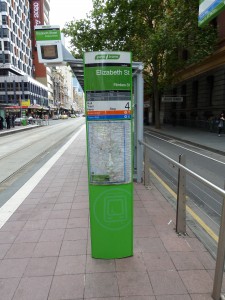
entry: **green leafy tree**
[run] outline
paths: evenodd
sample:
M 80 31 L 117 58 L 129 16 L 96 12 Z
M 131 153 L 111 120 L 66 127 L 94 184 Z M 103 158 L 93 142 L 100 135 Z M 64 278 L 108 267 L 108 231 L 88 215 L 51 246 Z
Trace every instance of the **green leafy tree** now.
M 102 51 L 106 50 L 131 51 L 133 56 L 133 61 L 142 61 L 145 66 L 144 76 L 147 89 L 151 95 L 154 103 L 155 123 L 156 128 L 160 128 L 159 108 L 160 100 L 160 95 L 165 88 L 169 86 L 177 80 L 177 71 L 190 64 L 198 62 L 211 53 L 214 49 L 216 42 L 216 33 L 214 28 L 209 25 L 202 29 L 198 28 L 198 1 L 194 0 L 179 1 L 174 0 L 93 0 L 93 10 L 84 20 L 74 20 L 67 23 L 65 28 L 64 33 L 71 38 L 71 44 L 75 57 L 82 57 L 84 51 Z M 184 61 L 182 54 L 183 49 L 188 55 Z

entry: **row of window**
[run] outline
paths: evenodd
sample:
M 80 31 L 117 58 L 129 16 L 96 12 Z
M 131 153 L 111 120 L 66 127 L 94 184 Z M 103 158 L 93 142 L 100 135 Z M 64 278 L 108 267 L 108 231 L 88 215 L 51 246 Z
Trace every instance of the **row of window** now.
M 24 4 L 21 6 L 19 5 L 13 9 L 13 8 L 10 4 L 8 10 L 9 10 L 8 12 L 10 16 L 11 16 L 14 20 L 16 15 L 20 17 L 21 20 L 22 18 L 23 20 L 24 16 L 28 16 L 30 19 L 29 11 L 25 4 Z M 2 11 L 7 12 L 7 6 L 6 4 L 6 8 L 4 4 L 3 6 L 4 11 L 3 9 Z M 7 4 L 4 2 L 3 2 L 3 3 Z M 22 11 L 22 6 L 23 8 L 23 9 Z
M 20 53 L 20 59 L 18 59 L 14 56 L 12 56 L 9 54 L 2 52 L 4 53 L 0 53 L 0 64 L 5 64 L 9 63 L 18 68 L 26 73 L 27 70 L 31 70 L 32 68 L 32 62 L 31 58 L 26 57 L 22 54 L 24 53 Z M 29 73 L 30 75 L 30 72 Z
M 0 104 L 7 104 L 14 105 L 18 105 L 21 98 L 21 96 L 19 95 L 0 95 Z M 41 104 L 47 106 L 48 106 L 48 98 L 43 98 L 43 96 L 37 95 L 27 94 L 22 97 L 22 99 L 27 100 L 31 100 L 31 104 L 34 103 L 34 99 L 37 104 Z
M 3 40 L 1 41 L 0 39 L 0 51 L 11 51 L 15 56 L 15 53 L 13 53 L 13 48 L 14 46 L 12 42 Z M 32 56 L 32 52 L 30 48 L 29 48 L 23 43 L 21 43 L 20 40 L 17 44 L 18 48 L 17 48 L 19 52 L 19 48 L 21 52 L 26 53 L 26 55 L 30 57 Z
M 206 82 L 205 80 L 207 92 L 206 90 L 207 99 L 205 99 L 206 103 L 210 106 L 212 106 L 213 99 L 214 83 L 214 76 L 212 75 L 206 77 Z M 192 107 L 197 109 L 199 97 L 199 82 L 198 80 L 194 80 L 192 83 L 191 90 L 191 99 Z M 181 104 L 181 108 L 186 108 L 187 91 L 187 87 L 186 84 L 185 84 L 181 86 L 180 94 L 183 98 L 183 102 Z M 173 91 L 173 95 L 177 95 L 177 90 L 176 87 Z M 174 102 L 172 106 L 175 108 L 176 104 Z
M 8 29 L 10 28 L 1 28 L 0 33 L 0 37 L 3 38 L 10 38 L 12 42 L 17 43 L 18 46 L 20 46 L 20 43 L 18 35 L 13 32 Z M 22 40 L 24 44 L 26 44 L 28 37 L 27 35 L 23 34 L 21 38 L 21 42 Z
M 12 91 L 16 92 L 17 91 L 27 92 L 28 91 L 31 93 L 45 97 L 48 97 L 48 91 L 39 86 L 36 85 L 30 82 L 18 82 L 12 81 L 14 82 L 0 82 L 0 91 L 8 92 Z

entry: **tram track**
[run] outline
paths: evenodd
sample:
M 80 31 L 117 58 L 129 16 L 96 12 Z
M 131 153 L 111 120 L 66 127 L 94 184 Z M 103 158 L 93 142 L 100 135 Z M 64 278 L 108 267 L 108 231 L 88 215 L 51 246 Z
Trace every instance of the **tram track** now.
M 32 169 L 35 164 L 41 164 L 41 161 L 50 156 L 66 142 L 84 123 L 78 123 L 76 127 L 73 127 L 66 132 L 64 128 L 64 135 L 58 135 L 58 138 L 51 138 L 48 142 L 45 147 L 42 147 L 43 151 L 38 151 L 36 155 L 35 154 L 17 168 L 16 168 L 9 174 L 5 178 L 1 178 L 0 183 L 0 192 L 2 192 L 9 188 L 13 183 L 26 173 Z M 32 152 L 35 153 L 33 149 L 37 148 L 41 149 L 41 142 L 39 138 L 38 140 L 30 142 L 0 157 L 0 169 L 6 160 L 11 161 L 15 160 L 15 157 L 19 157 L 25 154 L 22 153 Z M 48 132 L 50 129 L 47 128 L 46 129 Z M 59 123 L 55 126 L 60 125 Z M 46 130 L 45 133 L 46 135 Z
M 8 157 L 9 157 L 14 154 L 24 150 L 34 145 L 34 143 L 39 143 L 40 141 L 38 140 L 34 141 L 33 139 L 33 141 L 27 144 L 22 146 L 22 147 L 15 149 L 17 150 L 11 151 L 11 152 L 4 155 L 0 156 L 0 161 Z M 51 131 L 51 127 L 49 128 L 45 126 L 46 127 L 42 126 L 40 128 L 44 129 L 45 133 L 49 131 Z M 25 133 L 23 132 L 18 132 L 17 135 L 22 134 L 20 133 Z M 58 124 L 55 126 L 59 125 L 61 124 Z

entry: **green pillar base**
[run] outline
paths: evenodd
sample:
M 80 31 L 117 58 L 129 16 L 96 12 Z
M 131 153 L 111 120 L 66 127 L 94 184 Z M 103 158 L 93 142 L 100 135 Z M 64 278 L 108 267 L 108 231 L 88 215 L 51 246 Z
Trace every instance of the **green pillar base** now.
M 94 258 L 109 259 L 128 257 L 133 255 L 133 183 L 118 185 L 89 185 L 90 218 L 91 228 L 91 241 L 92 257 Z

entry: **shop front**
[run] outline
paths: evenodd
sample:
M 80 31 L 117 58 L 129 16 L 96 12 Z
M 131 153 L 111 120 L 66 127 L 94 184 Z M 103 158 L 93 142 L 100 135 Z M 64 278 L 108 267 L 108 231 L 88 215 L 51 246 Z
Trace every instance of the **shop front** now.
M 36 119 L 36 118 L 40 118 L 40 119 L 44 118 L 44 116 L 49 114 L 49 108 L 45 106 L 42 106 L 38 104 L 33 104 L 28 107 L 28 115 L 31 116 Z

